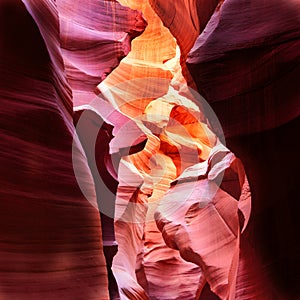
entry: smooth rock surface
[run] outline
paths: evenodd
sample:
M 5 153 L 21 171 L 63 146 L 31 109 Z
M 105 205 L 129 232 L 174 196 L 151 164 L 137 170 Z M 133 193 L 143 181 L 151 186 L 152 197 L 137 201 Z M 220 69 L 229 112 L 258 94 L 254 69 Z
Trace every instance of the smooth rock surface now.
M 1 133 L 0 163 L 1 167 L 0 182 L 1 186 L 0 233 L 1 237 L 0 258 L 0 298 L 4 300 L 13 299 L 108 299 L 107 276 L 101 241 L 101 226 L 98 212 L 86 198 L 92 202 L 96 201 L 94 185 L 82 148 L 74 133 L 72 110 L 71 91 L 64 74 L 64 67 L 60 49 L 58 15 L 54 1 L 33 1 L 1 1 L 1 99 L 2 103 L 0 123 Z M 85 196 L 80 189 L 72 168 L 75 163 L 80 170 L 85 182 Z
M 113 69 L 119 65 L 120 60 L 128 54 L 131 48 L 131 40 L 143 32 L 147 24 L 141 13 L 137 11 L 121 5 L 116 1 L 103 1 L 89 0 L 84 2 L 71 0 L 57 0 L 57 5 L 60 19 L 60 31 L 62 52 L 66 68 L 66 74 L 73 91 L 73 101 L 75 107 L 85 104 L 89 104 L 95 97 L 96 87 Z

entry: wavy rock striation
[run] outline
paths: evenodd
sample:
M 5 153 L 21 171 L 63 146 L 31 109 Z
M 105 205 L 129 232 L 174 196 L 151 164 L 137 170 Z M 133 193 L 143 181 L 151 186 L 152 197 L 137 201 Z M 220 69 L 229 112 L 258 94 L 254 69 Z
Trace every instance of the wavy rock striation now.
M 168 246 L 179 251 L 184 259 L 200 266 L 203 273 L 202 285 L 199 286 L 198 295 L 200 296 L 206 280 L 212 291 L 221 299 L 235 299 L 236 291 L 236 281 L 239 276 L 240 246 L 240 238 L 249 220 L 251 200 L 248 183 L 240 161 L 222 145 L 217 145 L 212 150 L 208 160 L 187 168 L 176 180 L 171 183 L 171 188 L 161 200 L 156 212 L 157 226 L 161 231 L 165 241 Z
M 96 86 L 116 67 L 119 65 L 120 60 L 128 54 L 131 48 L 131 40 L 143 32 L 147 24 L 141 13 L 137 11 L 121 5 L 116 1 L 99 1 L 93 0 L 85 1 L 83 6 L 82 1 L 58 0 L 57 3 L 60 20 L 60 31 L 62 52 L 66 68 L 66 74 L 73 91 L 74 107 L 90 103 L 95 97 Z
M 0 298 L 5 299 L 135 299 L 288 299 L 297 298 L 296 204 L 298 164 L 285 158 L 297 158 L 300 149 L 296 138 L 299 126 L 299 66 L 300 6 L 297 0 L 284 1 L 190 0 L 169 1 L 151 0 L 89 1 L 65 0 L 25 0 L 14 3 L 4 0 L 1 4 L 1 94 L 2 104 L 0 130 L 1 199 Z M 212 117 L 187 84 L 198 89 L 211 105 L 221 122 L 222 128 L 217 128 Z M 220 144 L 222 129 L 225 134 L 228 149 Z M 73 124 L 73 99 L 75 107 L 75 120 L 80 143 Z M 115 238 L 119 248 L 112 264 L 114 254 L 108 246 L 116 250 Z M 234 151 L 241 161 L 229 151 Z
M 295 281 L 297 266 L 296 241 L 297 231 L 295 206 L 298 164 L 287 163 L 286 157 L 297 157 L 299 147 L 294 137 L 299 126 L 299 86 L 296 81 L 299 76 L 299 32 L 300 12 L 299 1 L 244 1 L 226 0 L 213 7 L 213 1 L 178 1 L 171 11 L 173 18 L 169 16 L 166 7 L 171 7 L 167 1 L 151 1 L 158 14 L 177 40 L 181 39 L 180 31 L 176 26 L 176 22 L 181 22 L 188 28 L 191 23 L 196 24 L 194 32 L 200 33 L 191 49 L 192 41 L 186 41 L 181 48 L 188 52 L 187 66 L 199 91 L 210 104 L 218 116 L 225 134 L 227 146 L 243 161 L 253 195 L 252 215 L 247 228 L 241 236 L 239 270 L 236 285 L 236 299 L 258 299 L 275 298 L 290 299 L 300 295 Z M 194 11 L 194 15 L 185 14 L 182 20 L 176 18 L 183 11 L 179 7 Z M 197 8 L 200 25 L 194 21 Z M 201 28 L 201 22 L 204 18 L 206 26 Z M 279 174 L 288 174 L 284 178 Z
M 205 29 L 199 37 L 190 53 L 187 61 L 189 69 L 199 90 L 210 104 L 220 119 L 227 141 L 227 146 L 243 160 L 253 194 L 253 211 L 245 237 L 241 244 L 243 255 L 243 277 L 237 285 L 237 297 L 242 300 L 247 293 L 254 299 L 276 298 L 289 299 L 299 297 L 299 290 L 295 281 L 297 270 L 297 244 L 295 238 L 298 234 L 296 212 L 292 209 L 296 204 L 298 163 L 287 163 L 286 157 L 298 157 L 299 147 L 294 137 L 299 127 L 299 106 L 300 92 L 298 80 L 300 73 L 299 62 L 300 30 L 300 1 L 283 1 L 279 0 L 270 2 L 258 1 L 240 1 L 228 0 L 213 14 Z M 254 279 L 258 269 L 264 270 L 259 274 L 267 278 L 265 295 L 258 295 Z M 254 269 L 253 262 L 257 265 Z M 264 282 L 264 277 L 259 280 Z
M 23 0 L 25 1 L 1 1 L 1 75 L 1 97 L 2 105 L 0 126 L 1 130 L 0 163 L 1 167 L 0 184 L 1 209 L 0 292 L 0 299 L 108 299 L 107 277 L 104 258 L 102 250 L 100 221 L 98 211 L 89 203 L 96 201 L 94 185 L 82 148 L 74 132 L 72 109 L 71 91 L 65 77 L 63 61 L 60 50 L 58 13 L 54 1 L 49 0 L 45 1 Z M 73 171 L 74 163 L 80 171 L 81 178 L 85 183 L 85 196 L 79 187 Z

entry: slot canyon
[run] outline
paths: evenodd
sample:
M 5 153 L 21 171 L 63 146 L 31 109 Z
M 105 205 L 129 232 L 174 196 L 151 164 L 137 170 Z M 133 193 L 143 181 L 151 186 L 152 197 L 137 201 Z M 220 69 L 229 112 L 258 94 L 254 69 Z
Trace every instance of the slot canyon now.
M 1 37 L 0 130 L 0 300 L 177 300 L 291 300 L 300 298 L 298 195 L 300 95 L 300 0 L 64 0 L 0 0 Z

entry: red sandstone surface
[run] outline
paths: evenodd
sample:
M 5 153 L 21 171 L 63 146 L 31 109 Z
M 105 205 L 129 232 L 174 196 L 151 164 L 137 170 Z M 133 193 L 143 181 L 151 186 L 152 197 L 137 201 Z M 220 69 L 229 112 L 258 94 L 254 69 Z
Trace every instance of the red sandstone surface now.
M 297 182 L 299 166 L 299 120 L 300 4 L 298 0 L 253 1 L 239 0 L 123 0 L 117 1 L 79 0 L 1 0 L 0 5 L 1 32 L 0 135 L 0 300 L 58 299 L 119 299 L 198 300 L 295 299 L 300 296 L 298 286 L 297 209 Z

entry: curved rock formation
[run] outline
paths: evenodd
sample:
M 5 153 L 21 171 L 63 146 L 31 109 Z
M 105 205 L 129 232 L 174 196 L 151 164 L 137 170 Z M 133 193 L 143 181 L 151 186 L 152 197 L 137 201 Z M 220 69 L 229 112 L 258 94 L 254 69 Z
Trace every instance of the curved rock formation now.
M 180 74 L 176 75 L 178 67 L 175 41 L 167 29 L 163 28 L 162 23 L 146 1 L 139 3 L 135 1 L 121 1 L 134 9 L 140 9 L 147 20 L 148 25 L 144 33 L 132 42 L 132 50 L 116 69 L 99 85 L 102 95 L 114 106 L 138 122 L 148 136 L 148 142 L 145 149 L 138 154 L 123 159 L 119 175 L 120 185 L 118 191 L 117 206 L 116 234 L 119 250 L 114 260 L 113 269 L 120 291 L 121 299 L 145 299 L 149 298 L 174 299 L 180 295 L 193 299 L 197 292 L 201 274 L 199 269 L 196 265 L 183 261 L 178 252 L 168 248 L 165 244 L 153 218 L 155 203 L 168 188 L 170 179 L 176 177 L 177 170 L 171 158 L 164 154 L 160 147 L 160 141 L 163 135 L 176 136 L 172 130 L 182 127 L 179 120 L 177 128 L 174 124 L 169 126 L 170 132 L 156 137 L 151 130 L 158 134 L 168 122 L 172 108 L 176 105 L 191 108 L 199 114 L 199 108 L 188 99 L 181 97 L 176 89 L 169 87 L 173 77 L 178 76 L 181 81 Z M 165 102 L 167 108 L 162 110 L 147 106 L 160 97 L 159 103 Z M 198 151 L 194 141 L 185 148 L 187 154 L 189 148 L 194 148 L 194 159 L 199 160 Z M 168 269 L 163 280 L 159 280 L 157 273 L 157 268 L 164 268 Z M 165 143 L 165 150 L 172 147 L 171 136 Z M 180 279 L 179 273 L 187 280 L 178 287 Z M 175 143 L 175 155 L 180 162 L 180 156 Z M 137 176 L 137 183 L 129 178 Z M 170 170 L 168 174 L 164 173 L 161 169 Z M 188 280 L 193 282 L 192 286 L 188 284 Z M 182 166 L 177 165 L 180 171 Z M 172 285 L 172 293 L 169 291 Z M 191 162 L 183 161 L 188 164 Z
M 205 98 L 212 106 L 219 118 L 225 132 L 225 137 L 239 136 L 271 129 L 293 120 L 299 113 L 298 105 L 300 89 L 296 83 L 299 72 L 299 40 L 300 6 L 298 2 L 277 0 L 271 3 L 264 3 L 260 1 L 256 1 L 250 4 L 246 1 L 239 2 L 235 1 L 225 1 L 222 5 L 214 14 L 191 50 L 187 62 L 199 90 Z M 228 111 L 228 107 L 235 108 Z
M 215 11 L 209 10 L 206 28 L 201 27 L 201 10 L 198 10 L 200 25 L 195 31 L 201 32 L 190 52 L 188 41 L 185 43 L 188 54 L 187 64 L 199 91 L 211 105 L 219 118 L 225 134 L 227 145 L 244 163 L 253 195 L 253 211 L 248 227 L 241 239 L 241 259 L 239 268 L 243 268 L 243 275 L 237 281 L 236 299 L 252 298 L 277 297 L 284 299 L 296 298 L 299 293 L 295 280 L 297 272 L 296 235 L 298 237 L 295 210 L 297 194 L 296 189 L 298 163 L 287 163 L 286 157 L 296 158 L 300 148 L 295 140 L 299 126 L 299 86 L 297 82 L 299 75 L 299 35 L 300 9 L 298 1 L 285 1 L 279 0 L 270 2 L 225 0 L 220 2 Z M 182 1 L 174 7 L 172 13 L 173 17 L 172 24 L 165 8 L 168 2 L 164 1 L 152 1 L 157 12 L 178 40 L 181 36 L 175 25 L 178 21 L 176 7 L 191 5 L 189 9 L 196 11 L 202 3 L 202 13 L 211 2 L 205 1 Z M 257 295 L 256 282 L 266 282 L 265 295 Z M 185 14 L 184 24 L 190 24 L 196 17 Z M 259 274 L 259 278 L 256 270 L 262 270 Z
M 144 31 L 147 24 L 140 12 L 121 5 L 116 1 L 103 1 L 89 0 L 84 2 L 75 0 L 58 0 L 57 3 L 60 19 L 60 31 L 62 52 L 66 68 L 67 77 L 72 88 L 74 105 L 76 107 L 81 105 L 90 103 L 95 97 L 96 86 L 110 73 L 129 52 L 131 47 L 130 43 L 133 38 L 139 35 Z
M 177 250 L 168 249 L 154 221 L 154 212 L 159 203 L 161 198 L 168 189 L 170 182 L 180 175 L 185 168 L 203 161 L 207 160 L 211 148 L 216 143 L 216 138 L 200 120 L 203 116 L 198 107 L 193 102 L 193 97 L 185 86 L 179 63 L 180 57 L 172 43 L 167 47 L 164 42 L 161 48 L 155 49 L 160 41 L 160 34 L 170 42 L 174 41 L 170 33 L 163 29 L 161 23 L 150 8 L 146 1 L 138 6 L 134 1 L 125 1 L 133 8 L 138 8 L 142 10 L 148 21 L 148 27 L 142 35 L 133 41 L 132 51 L 121 63 L 99 86 L 103 96 L 112 104 L 137 121 L 146 133 L 151 142 L 147 144 L 145 149 L 138 154 L 127 158 L 122 164 L 127 167 L 119 173 L 119 179 L 123 182 L 118 191 L 117 208 L 116 234 L 119 245 L 119 251 L 114 259 L 113 270 L 120 289 L 120 295 L 122 299 L 145 299 L 149 298 L 162 299 L 175 299 L 180 295 L 188 300 L 199 296 L 205 282 L 199 266 L 184 261 Z M 160 267 L 168 270 L 165 275 L 157 276 L 157 271 Z M 149 41 L 146 37 L 158 36 L 157 40 Z M 137 176 L 137 183 L 128 179 Z M 170 293 L 170 285 L 175 286 Z M 189 285 L 187 279 L 194 283 Z M 166 50 L 169 49 L 168 57 Z
M 269 297 L 289 299 L 299 296 L 299 290 L 295 281 L 297 270 L 296 238 L 298 235 L 295 209 L 297 194 L 297 182 L 299 145 L 295 140 L 299 126 L 299 106 L 300 92 L 298 80 L 300 73 L 299 63 L 300 29 L 300 5 L 298 1 L 283 1 L 279 0 L 270 2 L 254 1 L 241 1 L 227 0 L 214 14 L 189 54 L 188 65 L 199 90 L 211 105 L 219 118 L 227 138 L 227 146 L 238 155 L 244 163 L 253 195 L 253 208 L 247 234 L 242 244 L 250 243 L 254 245 L 249 266 L 254 261 L 258 264 L 257 268 L 262 269 L 273 287 L 264 293 Z M 244 265 L 244 273 L 254 277 L 256 271 Z M 240 282 L 238 296 L 242 299 L 245 289 Z M 286 161 L 287 157 L 292 157 L 296 160 L 291 164 Z M 250 283 L 254 283 L 253 279 L 248 278 Z
M 299 294 L 297 290 L 296 204 L 297 156 L 300 149 L 296 138 L 299 126 L 299 60 L 300 12 L 299 1 L 189 0 L 126 0 L 114 1 L 26 0 L 15 2 L 3 0 L 1 4 L 1 97 L 3 104 L 0 123 L 1 132 L 0 159 L 1 206 L 0 295 L 1 299 L 128 299 L 267 299 L 295 299 Z M 217 120 L 211 120 L 213 113 L 188 85 L 198 89 L 218 115 L 225 134 L 227 145 L 242 161 L 218 143 L 224 141 Z M 82 146 L 77 137 L 73 123 L 72 91 L 75 105 L 75 121 Z M 116 249 L 114 226 L 119 249 L 111 266 Z M 113 225 L 116 195 L 116 219 Z
M 103 249 L 106 260 L 109 283 L 109 289 L 110 299 L 118 299 L 119 297 L 117 284 L 111 270 L 113 258 L 117 252 L 118 246 L 115 239 L 114 221 L 115 213 L 115 202 L 118 186 L 118 169 L 121 155 L 125 155 L 135 153 L 143 149 L 147 137 L 135 124 L 135 123 L 110 106 L 108 103 L 99 97 L 90 105 L 85 106 L 85 110 L 76 111 L 75 115 L 76 131 L 83 146 L 92 175 L 96 191 L 97 201 L 96 207 L 100 213 L 102 232 Z M 80 174 L 80 170 L 74 165 L 76 175 Z M 126 132 L 126 138 L 124 138 L 124 132 Z
M 101 229 L 98 211 L 86 200 L 87 196 L 92 203 L 96 201 L 94 185 L 82 148 L 74 133 L 71 93 L 64 74 L 64 67 L 60 49 L 58 16 L 54 0 L 44 1 L 26 0 L 22 1 L 1 1 L 1 70 L 1 99 L 2 103 L 0 123 L 1 133 L 0 163 L 1 167 L 0 182 L 1 213 L 0 222 L 1 239 L 0 256 L 0 299 L 108 299 L 107 276 L 101 242 Z M 73 164 L 77 165 L 85 182 L 86 196 L 82 194 L 74 174 Z
M 111 299 L 118 299 L 118 293 L 116 283 L 111 270 L 112 260 L 117 251 L 113 224 L 115 197 L 118 185 L 117 172 L 120 156 L 115 153 L 121 148 L 133 145 L 135 140 L 130 145 L 118 132 L 118 128 L 132 129 L 127 118 L 116 111 L 100 98 L 96 96 L 96 86 L 118 65 L 120 60 L 127 55 L 130 49 L 131 40 L 143 32 L 147 24 L 140 12 L 132 10 L 121 5 L 116 1 L 85 1 L 84 5 L 79 1 L 61 0 L 57 2 L 60 19 L 60 32 L 62 52 L 66 69 L 66 73 L 72 89 L 74 105 L 76 111 L 75 115 L 76 129 L 84 148 L 93 177 L 97 196 L 97 207 L 100 211 L 102 228 L 102 235 L 109 279 L 109 290 Z M 118 135 L 112 142 L 113 135 Z M 112 158 L 111 152 L 115 154 Z
M 206 280 L 209 284 L 211 290 L 222 299 L 235 299 L 237 279 L 240 275 L 238 271 L 239 259 L 240 236 L 248 222 L 250 210 L 244 210 L 245 207 L 249 208 L 251 199 L 247 182 L 240 162 L 224 147 L 220 145 L 213 148 L 208 160 L 188 168 L 183 173 L 177 180 L 173 182 L 170 190 L 162 199 L 156 213 L 157 223 L 168 246 L 178 250 L 183 258 L 200 266 L 204 276 L 203 283 L 199 288 L 200 296 Z M 238 176 L 234 179 L 230 174 L 230 170 Z M 239 213 L 242 221 L 240 224 Z
M 163 23 L 170 31 L 176 40 L 181 52 L 181 57 L 180 62 L 183 69 L 183 74 L 190 86 L 194 87 L 193 79 L 191 77 L 186 67 L 186 61 L 188 53 L 193 46 L 199 34 L 205 27 L 210 17 L 221 0 L 199 0 L 177 1 L 175 3 L 171 0 L 162 1 L 160 0 L 148 0 L 154 10 L 161 19 Z

